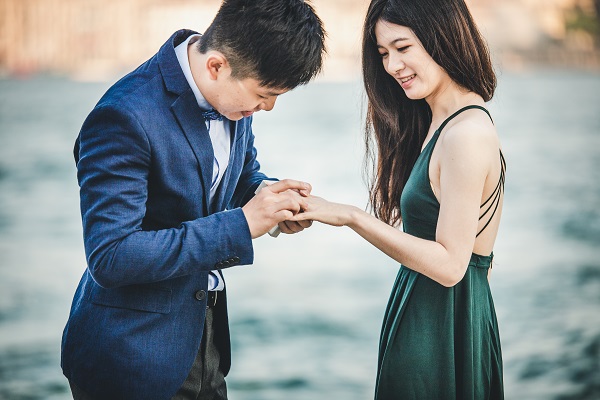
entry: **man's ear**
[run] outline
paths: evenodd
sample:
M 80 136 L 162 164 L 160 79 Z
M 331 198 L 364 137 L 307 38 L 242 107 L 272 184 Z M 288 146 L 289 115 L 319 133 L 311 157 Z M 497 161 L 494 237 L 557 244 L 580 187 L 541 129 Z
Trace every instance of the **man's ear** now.
M 231 73 L 229 64 L 226 57 L 222 53 L 215 51 L 213 51 L 208 54 L 206 61 L 206 68 L 209 74 L 211 80 L 216 80 L 220 76 L 225 76 Z

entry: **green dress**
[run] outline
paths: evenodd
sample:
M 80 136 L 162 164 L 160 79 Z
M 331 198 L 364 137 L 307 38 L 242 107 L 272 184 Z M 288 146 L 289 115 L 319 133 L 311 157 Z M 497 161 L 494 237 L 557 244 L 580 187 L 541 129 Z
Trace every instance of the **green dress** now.
M 501 349 L 496 316 L 487 276 L 493 256 L 472 255 L 465 276 L 458 284 L 451 288 L 445 287 L 427 277 L 404 266 L 400 268 L 386 311 L 381 334 L 375 400 L 442 400 L 449 399 L 462 400 L 503 399 L 503 382 Z M 446 119 L 418 157 L 401 197 L 401 205 L 404 231 L 414 236 L 435 241 L 436 227 L 439 213 L 439 205 L 430 185 L 428 172 L 431 155 L 440 133 L 448 121 L 466 109 L 477 108 L 488 111 L 478 106 L 467 106 Z M 489 224 L 499 203 L 503 189 L 505 164 L 501 153 L 502 174 L 496 190 L 482 206 L 482 216 Z

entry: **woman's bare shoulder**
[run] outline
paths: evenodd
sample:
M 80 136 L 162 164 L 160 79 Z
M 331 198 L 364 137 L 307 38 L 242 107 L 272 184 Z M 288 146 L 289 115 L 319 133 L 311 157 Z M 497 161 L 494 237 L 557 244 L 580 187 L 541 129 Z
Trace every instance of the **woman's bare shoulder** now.
M 453 153 L 469 155 L 470 154 L 491 151 L 497 152 L 500 145 L 497 131 L 494 125 L 486 113 L 480 110 L 474 109 L 464 112 L 455 118 L 445 131 L 440 139 L 444 149 Z

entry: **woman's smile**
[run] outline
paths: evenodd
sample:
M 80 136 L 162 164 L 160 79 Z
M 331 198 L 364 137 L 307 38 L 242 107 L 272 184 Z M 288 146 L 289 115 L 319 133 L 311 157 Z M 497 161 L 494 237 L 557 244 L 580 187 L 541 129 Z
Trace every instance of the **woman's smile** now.
M 398 78 L 403 89 L 407 89 L 411 85 L 414 80 L 414 79 L 416 76 L 416 74 L 412 74 L 412 75 L 404 77 Z

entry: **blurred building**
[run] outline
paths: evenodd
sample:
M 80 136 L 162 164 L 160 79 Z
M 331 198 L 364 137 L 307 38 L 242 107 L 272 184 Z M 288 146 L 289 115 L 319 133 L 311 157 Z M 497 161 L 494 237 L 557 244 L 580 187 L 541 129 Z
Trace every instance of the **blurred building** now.
M 165 40 L 178 28 L 190 28 L 201 29 L 209 24 L 218 7 L 218 1 L 154 0 L 0 0 L 0 68 L 11 74 L 24 75 L 41 71 L 58 72 L 81 78 L 100 79 L 139 64 L 152 55 Z
M 187 28 L 202 31 L 207 27 L 219 6 L 221 0 L 0 0 L 0 73 L 12 75 L 27 75 L 40 72 L 65 74 L 77 79 L 109 79 L 145 61 L 176 29 Z M 597 69 L 600 62 L 592 34 L 582 29 L 569 29 L 569 16 L 587 15 L 596 16 L 593 0 L 467 0 L 499 63 L 508 68 L 521 66 L 530 62 L 573 64 Z M 311 0 L 327 28 L 329 54 L 324 75 L 331 79 L 344 79 L 355 76 L 360 72 L 359 63 L 361 24 L 369 0 Z
M 466 0 L 484 35 L 488 40 L 496 58 L 508 68 L 519 68 L 528 64 L 545 64 L 593 69 L 600 69 L 600 26 L 598 19 L 600 0 Z

